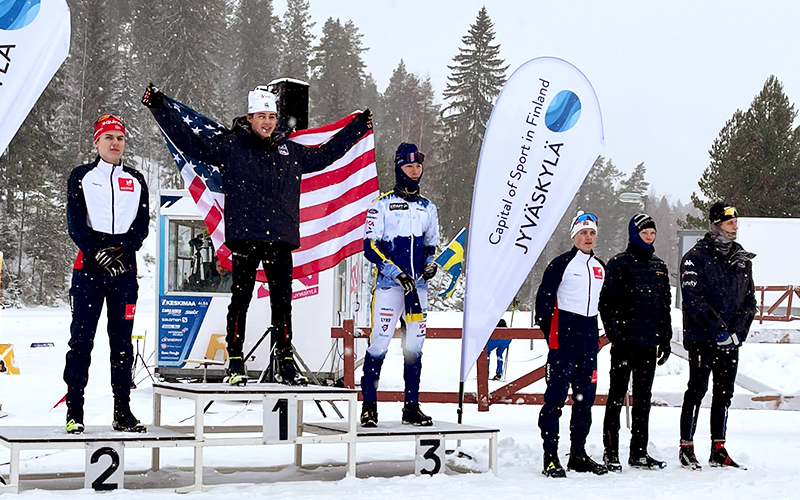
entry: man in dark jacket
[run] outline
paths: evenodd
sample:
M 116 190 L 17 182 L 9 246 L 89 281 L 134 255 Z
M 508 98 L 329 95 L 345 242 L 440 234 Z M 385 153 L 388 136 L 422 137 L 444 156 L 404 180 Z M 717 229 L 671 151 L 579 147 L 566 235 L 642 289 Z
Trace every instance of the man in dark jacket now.
M 619 447 L 620 413 L 631 377 L 633 385 L 633 408 L 629 465 L 634 468 L 659 469 L 666 467 L 665 462 L 654 459 L 647 452 L 652 383 L 654 379 L 657 359 L 659 364 L 665 363 L 671 351 L 670 344 L 672 336 L 670 314 L 671 295 L 667 267 L 663 260 L 655 255 L 653 244 L 656 238 L 656 225 L 648 214 L 636 214 L 628 224 L 629 243 L 625 251 L 615 256 L 608 262 L 606 278 L 601 292 L 599 309 L 607 338 L 612 342 L 611 353 L 610 384 L 604 419 L 604 462 L 610 471 L 620 472 Z
M 571 250 L 555 258 L 546 269 L 536 296 L 535 313 L 536 322 L 547 336 L 549 349 L 546 371 L 547 386 L 538 422 L 543 440 L 543 474 L 549 477 L 567 477 L 558 457 L 559 419 L 571 385 L 573 402 L 570 426 L 571 448 L 568 469 L 578 472 L 591 472 L 598 475 L 607 473 L 607 468 L 586 455 L 585 444 L 591 425 L 591 409 L 596 395 L 598 336 L 598 301 L 604 278 L 604 264 L 592 253 L 597 231 L 597 216 L 580 211 L 573 221 L 570 232 L 574 245 Z
M 271 334 L 273 345 L 272 372 L 277 381 L 288 384 L 304 383 L 305 379 L 297 374 L 292 350 L 291 291 L 293 265 L 291 252 L 300 246 L 300 211 L 299 207 L 301 175 L 323 169 L 342 156 L 371 128 L 371 115 L 367 109 L 328 142 L 320 147 L 309 148 L 287 140 L 287 131 L 276 131 L 277 109 L 275 96 L 259 87 L 248 94 L 248 115 L 235 119 L 231 132 L 209 137 L 200 137 L 164 103 L 163 94 L 151 85 L 146 90 L 141 102 L 150 109 L 158 123 L 176 143 L 179 148 L 191 151 L 198 159 L 220 167 L 225 197 L 225 244 L 233 253 L 233 273 L 232 296 L 227 318 L 228 382 L 233 385 L 245 385 L 247 380 L 243 357 L 246 317 L 254 286 L 258 264 L 262 262 L 269 286 L 272 318 Z
M 70 302 L 72 313 L 71 333 L 64 371 L 64 380 L 67 385 L 67 433 L 82 433 L 84 429 L 84 390 L 87 384 L 95 334 L 104 302 L 107 306 L 111 367 L 111 382 L 114 399 L 113 428 L 120 431 L 143 432 L 147 429 L 133 416 L 129 406 L 133 352 L 131 336 L 138 292 L 135 252 L 140 248 L 149 231 L 148 188 L 141 173 L 123 164 L 122 157 L 126 142 L 125 126 L 119 117 L 103 114 L 94 125 L 94 145 L 99 155 L 93 162 L 75 168 L 67 181 L 67 218 L 69 234 L 79 249 L 73 268 Z
M 689 354 L 689 379 L 682 406 L 680 425 L 681 444 L 679 458 L 683 467 L 693 469 L 701 468 L 694 453 L 693 439 L 702 400 L 707 390 L 709 378 L 713 372 L 712 401 L 710 415 L 710 428 L 712 445 L 709 463 L 712 467 L 740 466 L 729 457 L 725 446 L 728 409 L 733 395 L 739 356 L 738 347 L 745 341 L 756 312 L 756 304 L 751 260 L 756 256 L 746 251 L 735 240 L 738 228 L 736 208 L 726 203 L 718 202 L 711 206 L 709 216 L 710 224 L 708 232 L 681 260 L 681 287 L 683 302 L 684 346 Z

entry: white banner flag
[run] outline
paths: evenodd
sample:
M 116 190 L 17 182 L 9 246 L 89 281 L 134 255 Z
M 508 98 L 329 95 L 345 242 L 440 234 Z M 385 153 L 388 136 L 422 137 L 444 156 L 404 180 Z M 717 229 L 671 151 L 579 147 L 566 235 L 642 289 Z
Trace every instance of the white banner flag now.
M 1 0 L 0 5 L 0 156 L 4 153 L 12 139 L 45 88 L 68 55 L 70 39 L 70 12 L 65 0 Z
M 544 57 L 528 61 L 515 71 L 505 84 L 493 109 L 483 141 L 473 194 L 466 264 L 466 293 L 462 345 L 460 381 L 464 381 L 501 317 L 523 283 L 601 150 L 604 142 L 601 112 L 595 92 L 586 77 L 570 63 L 556 58 Z

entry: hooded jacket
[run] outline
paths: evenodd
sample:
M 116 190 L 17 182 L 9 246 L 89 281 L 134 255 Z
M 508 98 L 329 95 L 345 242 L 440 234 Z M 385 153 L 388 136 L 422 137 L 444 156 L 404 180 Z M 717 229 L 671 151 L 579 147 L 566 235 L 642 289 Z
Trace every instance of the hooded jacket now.
M 722 330 L 738 334 L 741 341 L 745 341 L 757 309 L 752 272 L 751 254 L 747 254 L 739 243 L 733 242 L 731 249 L 726 255 L 722 255 L 715 249 L 712 237 L 707 233 L 696 245 L 683 256 L 681 264 L 681 288 L 683 303 L 684 342 L 716 342 L 716 336 Z M 741 258 L 744 253 L 748 258 Z
M 180 149 L 188 151 L 199 160 L 219 167 L 225 196 L 225 231 L 226 245 L 235 252 L 240 241 L 284 242 L 297 249 L 300 245 L 300 187 L 301 175 L 322 170 L 344 155 L 369 130 L 361 120 L 355 119 L 326 143 L 318 147 L 306 147 L 287 140 L 285 134 L 274 132 L 269 138 L 263 139 L 253 132 L 245 116 L 235 119 L 231 131 L 210 137 L 199 137 L 164 101 L 158 108 L 151 109 L 154 118 Z
M 630 242 L 625 251 L 615 256 L 608 261 L 606 279 L 601 292 L 599 309 L 607 337 L 613 343 L 623 343 L 633 345 L 663 345 L 671 340 L 672 334 L 670 314 L 671 294 L 667 267 L 663 260 L 656 256 L 652 246 L 647 250 Z

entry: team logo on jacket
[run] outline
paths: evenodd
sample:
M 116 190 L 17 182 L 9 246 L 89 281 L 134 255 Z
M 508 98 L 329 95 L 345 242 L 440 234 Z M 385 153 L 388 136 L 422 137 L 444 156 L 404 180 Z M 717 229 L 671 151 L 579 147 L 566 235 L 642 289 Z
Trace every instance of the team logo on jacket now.
M 134 180 L 130 178 L 119 178 L 118 181 L 120 191 L 133 192 L 135 191 L 134 184 Z
M 594 278 L 597 279 L 603 279 L 603 269 L 600 267 L 593 267 Z
M 389 208 L 390 211 L 399 210 L 407 210 L 410 208 L 409 207 L 408 203 L 390 203 Z
M 278 146 L 278 153 L 284 156 L 288 156 L 289 154 L 288 147 L 284 144 L 282 144 Z

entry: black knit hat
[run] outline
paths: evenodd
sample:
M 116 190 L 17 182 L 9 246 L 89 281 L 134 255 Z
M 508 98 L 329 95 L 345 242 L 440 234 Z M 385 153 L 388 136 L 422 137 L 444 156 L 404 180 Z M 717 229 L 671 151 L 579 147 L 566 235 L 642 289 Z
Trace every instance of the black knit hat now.
M 717 225 L 721 223 L 734 218 L 738 218 L 738 212 L 736 208 L 724 202 L 716 202 L 710 207 L 709 214 L 709 219 L 711 223 Z
M 652 217 L 647 214 L 641 213 L 636 215 L 631 219 L 631 223 L 635 226 L 637 233 L 642 231 L 648 228 L 656 229 L 655 223 Z

